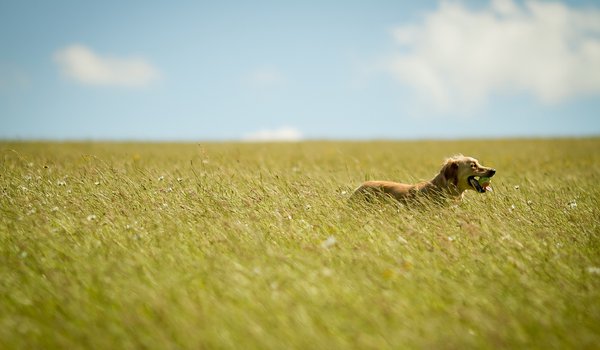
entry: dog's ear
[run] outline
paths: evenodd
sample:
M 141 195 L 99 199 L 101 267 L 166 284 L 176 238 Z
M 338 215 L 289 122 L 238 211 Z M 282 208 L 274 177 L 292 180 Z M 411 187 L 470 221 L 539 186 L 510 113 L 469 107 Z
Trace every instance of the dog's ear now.
M 445 165 L 442 170 L 444 176 L 447 182 L 449 182 L 455 185 L 456 187 L 458 184 L 458 165 L 457 161 L 449 160 Z

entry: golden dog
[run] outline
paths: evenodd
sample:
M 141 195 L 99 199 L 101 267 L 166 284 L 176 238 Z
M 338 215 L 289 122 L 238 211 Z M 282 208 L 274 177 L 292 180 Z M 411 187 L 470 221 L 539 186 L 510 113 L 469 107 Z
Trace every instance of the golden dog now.
M 447 159 L 444 163 L 439 173 L 432 180 L 423 182 L 416 184 L 406 184 L 388 181 L 367 181 L 355 190 L 351 198 L 361 197 L 368 198 L 385 195 L 390 196 L 403 203 L 407 203 L 416 199 L 423 198 L 438 200 L 450 199 L 461 200 L 466 190 L 472 190 L 482 193 L 491 190 L 488 182 L 480 184 L 477 177 L 491 177 L 495 175 L 496 170 L 492 168 L 482 166 L 477 159 L 461 155 L 457 155 Z

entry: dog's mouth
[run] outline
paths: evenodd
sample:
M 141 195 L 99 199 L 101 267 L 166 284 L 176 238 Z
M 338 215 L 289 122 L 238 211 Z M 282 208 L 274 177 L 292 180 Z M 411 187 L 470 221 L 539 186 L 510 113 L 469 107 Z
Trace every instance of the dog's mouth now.
M 474 188 L 477 192 L 482 193 L 484 193 L 488 191 L 492 191 L 489 180 L 484 182 L 480 183 L 480 176 L 471 176 L 467 178 L 469 185 Z

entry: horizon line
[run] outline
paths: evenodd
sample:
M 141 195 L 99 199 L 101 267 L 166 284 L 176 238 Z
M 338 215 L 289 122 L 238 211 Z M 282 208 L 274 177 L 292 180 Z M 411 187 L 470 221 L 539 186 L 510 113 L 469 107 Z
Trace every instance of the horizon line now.
M 0 143 L 183 143 L 235 143 L 244 144 L 287 143 L 291 144 L 298 143 L 325 142 L 400 142 L 463 141 L 502 140 L 557 140 L 580 139 L 591 139 L 600 138 L 600 133 L 592 133 L 588 134 L 566 134 L 528 135 L 502 135 L 473 137 L 455 136 L 391 137 L 357 137 L 353 138 L 335 137 L 307 137 L 296 140 L 245 140 L 241 138 L 200 138 L 196 139 L 180 138 L 96 138 L 87 138 L 83 137 L 79 138 L 48 138 L 44 137 L 36 138 L 4 138 L 0 137 Z

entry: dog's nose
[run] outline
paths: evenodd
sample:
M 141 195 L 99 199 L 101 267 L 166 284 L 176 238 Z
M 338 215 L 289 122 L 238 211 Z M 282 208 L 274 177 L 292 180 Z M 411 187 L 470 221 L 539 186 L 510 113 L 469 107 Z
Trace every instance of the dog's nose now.
M 496 172 L 496 169 L 490 169 L 488 173 L 489 173 L 489 177 L 494 176 Z

